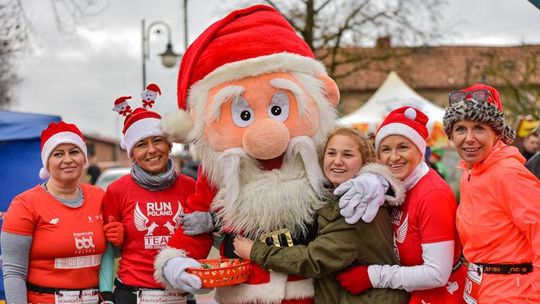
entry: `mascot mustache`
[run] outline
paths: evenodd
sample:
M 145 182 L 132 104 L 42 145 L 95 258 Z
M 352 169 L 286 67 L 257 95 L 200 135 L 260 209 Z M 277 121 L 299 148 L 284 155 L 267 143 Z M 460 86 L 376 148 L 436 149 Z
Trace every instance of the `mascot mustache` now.
M 252 158 L 241 148 L 235 148 L 219 153 L 206 149 L 203 155 L 209 165 L 208 175 L 213 183 L 217 184 L 220 189 L 213 201 L 212 208 L 217 213 L 222 225 L 230 232 L 241 233 L 247 237 L 255 239 L 264 233 L 284 228 L 289 229 L 293 235 L 305 234 L 307 230 L 306 224 L 310 224 L 313 220 L 314 212 L 325 204 L 325 200 L 323 196 L 325 179 L 319 164 L 316 144 L 310 137 L 301 136 L 292 139 L 286 150 L 284 162 L 281 168 L 269 171 L 262 170 L 257 161 Z

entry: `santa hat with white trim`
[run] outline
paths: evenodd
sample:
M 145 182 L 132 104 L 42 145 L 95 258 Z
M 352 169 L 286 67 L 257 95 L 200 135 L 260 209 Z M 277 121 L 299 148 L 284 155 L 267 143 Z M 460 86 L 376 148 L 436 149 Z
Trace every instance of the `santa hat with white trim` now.
M 47 168 L 47 163 L 51 153 L 58 145 L 67 143 L 76 145 L 81 150 L 85 157 L 85 163 L 88 164 L 87 147 L 83 135 L 76 125 L 66 123 L 62 121 L 58 122 L 51 122 L 46 129 L 41 132 L 41 157 L 43 166 L 39 172 L 40 179 L 47 179 L 50 175 L 50 174 Z
M 405 106 L 394 110 L 388 114 L 380 126 L 375 137 L 375 149 L 378 154 L 381 141 L 385 138 L 391 135 L 400 135 L 405 137 L 411 141 L 419 150 L 422 155 L 424 155 L 426 150 L 426 140 L 429 134 L 426 126 L 429 118 L 421 111 L 413 107 Z
M 161 117 L 158 113 L 141 108 L 137 108 L 125 118 L 123 132 L 124 136 L 121 140 L 121 147 L 127 150 L 128 157 L 131 157 L 131 150 L 136 143 L 142 139 L 154 136 L 164 136 L 159 127 Z
M 189 46 L 183 57 L 178 76 L 178 106 L 180 111 L 171 116 L 165 117 L 162 123 L 162 128 L 169 138 L 175 141 L 184 141 L 193 127 L 190 116 L 185 110 L 195 110 L 194 115 L 201 118 L 204 111 L 204 102 L 210 89 L 222 83 L 273 72 L 285 72 L 290 73 L 299 72 L 314 76 L 326 73 L 324 66 L 317 60 L 308 45 L 302 40 L 283 16 L 271 6 L 263 5 L 255 5 L 250 7 L 234 11 L 208 28 Z M 194 132 L 201 132 L 201 126 L 197 125 Z M 202 119 L 198 119 L 199 125 Z

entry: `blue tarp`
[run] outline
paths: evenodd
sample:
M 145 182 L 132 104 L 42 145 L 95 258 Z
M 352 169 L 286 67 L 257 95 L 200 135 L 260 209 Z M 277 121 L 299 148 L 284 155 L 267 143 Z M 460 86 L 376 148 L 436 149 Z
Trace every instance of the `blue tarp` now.
M 54 116 L 35 114 L 0 111 L 0 190 L 0 212 L 5 212 L 14 196 L 19 193 L 34 186 L 40 182 L 39 176 L 39 169 L 41 168 L 40 143 L 40 135 L 50 122 L 61 120 L 59 116 Z
M 40 144 L 40 133 L 47 127 L 50 122 L 59 121 L 61 118 L 57 116 L 4 111 L 0 111 L 0 218 L 0 226 L 1 226 L 4 214 L 13 198 L 18 194 L 40 183 L 39 172 L 41 167 Z M 0 299 L 5 299 L 4 293 L 3 280 L 0 280 Z

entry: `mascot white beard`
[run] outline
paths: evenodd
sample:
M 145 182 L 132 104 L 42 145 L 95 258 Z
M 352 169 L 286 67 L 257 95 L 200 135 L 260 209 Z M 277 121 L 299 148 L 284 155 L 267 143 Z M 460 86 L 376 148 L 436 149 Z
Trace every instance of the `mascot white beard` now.
M 324 188 L 325 178 L 320 168 L 316 144 L 310 137 L 300 136 L 291 139 L 286 151 L 281 168 L 268 171 L 260 169 L 256 160 L 252 158 L 241 148 L 229 149 L 223 152 L 215 152 L 205 143 L 199 142 L 198 148 L 203 163 L 207 164 L 205 169 L 210 180 L 218 186 L 219 190 L 213 201 L 212 209 L 218 212 L 220 222 L 229 232 L 241 234 L 252 239 L 257 239 L 261 234 L 280 229 L 287 228 L 293 236 L 305 235 L 307 229 L 306 224 L 312 222 L 315 211 L 325 205 Z

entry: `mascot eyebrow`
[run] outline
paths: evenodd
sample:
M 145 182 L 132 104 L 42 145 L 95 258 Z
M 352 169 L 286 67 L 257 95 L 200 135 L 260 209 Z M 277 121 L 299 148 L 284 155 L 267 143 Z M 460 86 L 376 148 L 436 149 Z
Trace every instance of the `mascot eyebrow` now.
M 282 89 L 287 90 L 293 93 L 297 102 L 299 115 L 302 116 L 305 114 L 307 106 L 305 96 L 303 91 L 299 85 L 292 81 L 288 79 L 284 78 L 275 78 L 270 81 L 270 85 L 278 89 Z
M 226 102 L 230 99 L 236 98 L 242 94 L 245 90 L 244 86 L 236 85 L 229 85 L 219 90 L 214 97 L 210 105 L 210 111 L 209 115 L 210 121 L 214 121 L 219 120 L 219 117 L 222 104 Z
M 223 104 L 229 100 L 236 98 L 242 94 L 245 90 L 244 86 L 236 85 L 229 85 L 219 90 L 214 97 L 210 105 L 210 113 L 209 117 L 210 121 L 214 121 L 219 120 L 220 111 Z M 306 112 L 307 105 L 304 92 L 299 85 L 289 79 L 283 78 L 275 78 L 269 81 L 269 83 L 272 87 L 289 91 L 294 95 L 297 102 L 298 110 L 300 116 L 303 116 Z

